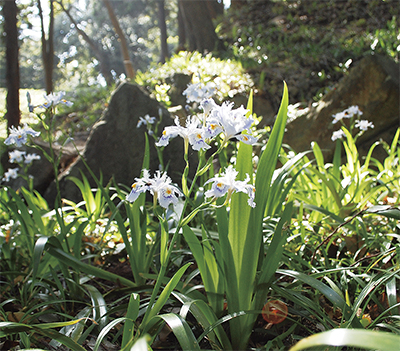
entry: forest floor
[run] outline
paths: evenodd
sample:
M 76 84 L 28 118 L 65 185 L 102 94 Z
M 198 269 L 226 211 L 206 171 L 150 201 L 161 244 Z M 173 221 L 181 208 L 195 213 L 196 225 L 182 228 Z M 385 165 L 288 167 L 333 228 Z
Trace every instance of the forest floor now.
M 375 41 L 371 34 L 386 29 L 393 16 L 400 13 L 400 2 L 396 0 L 392 1 L 369 1 L 365 0 L 335 1 L 266 1 L 254 0 L 242 11 L 230 15 L 221 26 L 220 34 L 231 49 L 230 53 L 240 60 L 253 77 L 257 85 L 279 103 L 280 98 L 279 93 L 282 87 L 282 79 L 288 83 L 292 103 L 301 102 L 306 104 L 316 101 L 345 75 L 349 68 L 365 56 L 376 51 L 370 47 Z M 250 344 L 255 348 L 260 347 L 267 337 L 274 337 L 267 324 L 260 316 L 257 320 Z M 109 263 L 108 268 L 126 278 L 131 278 L 131 272 L 127 260 L 122 263 L 118 260 Z M 20 91 L 22 122 L 28 122 L 26 90 Z M 32 101 L 42 101 L 44 92 L 40 90 L 30 90 Z M 0 89 L 0 116 L 5 110 L 5 91 Z M 159 349 L 176 345 L 176 341 L 171 334 Z M 0 125 L 0 133 L 6 132 L 5 123 L 3 120 Z M 284 334 L 284 329 L 274 330 Z M 292 341 L 288 336 L 288 346 Z M 398 17 L 395 21 L 398 29 Z

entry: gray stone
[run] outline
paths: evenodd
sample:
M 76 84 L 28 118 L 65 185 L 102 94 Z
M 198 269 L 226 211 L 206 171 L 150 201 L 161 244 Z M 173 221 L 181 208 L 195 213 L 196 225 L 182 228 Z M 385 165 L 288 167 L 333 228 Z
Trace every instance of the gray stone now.
M 59 181 L 61 197 L 77 202 L 82 198 L 78 187 L 67 177 L 72 176 L 80 178 L 81 172 L 91 181 L 92 186 L 96 185 L 93 181 L 87 168 L 85 162 L 98 179 L 102 173 L 104 185 L 113 179 L 119 184 L 129 187 L 133 182 L 135 177 L 140 177 L 143 162 L 145 146 L 145 127 L 137 128 L 139 117 L 143 117 L 147 114 L 158 118 L 160 108 L 162 112 L 162 120 L 158 128 L 159 135 L 165 127 L 174 123 L 167 110 L 138 86 L 128 83 L 122 83 L 113 94 L 108 107 L 101 119 L 95 124 L 90 134 L 82 155 L 59 177 Z M 174 138 L 163 152 L 165 165 L 169 162 L 168 175 L 176 182 L 180 182 L 180 178 L 184 168 L 183 153 L 183 138 Z M 155 146 L 155 141 L 151 136 L 149 140 L 150 148 L 150 169 L 151 173 L 158 169 L 160 164 Z M 56 194 L 56 188 L 54 183 L 45 193 L 45 197 L 49 202 L 54 201 Z
M 359 151 L 361 155 L 365 155 L 373 143 L 381 138 L 390 144 L 396 131 L 400 126 L 400 117 L 399 102 L 400 98 L 399 87 L 399 65 L 389 58 L 375 55 L 364 58 L 354 67 L 349 70 L 349 74 L 340 81 L 336 87 L 323 97 L 317 106 L 311 108 L 309 113 L 295 119 L 287 124 L 287 130 L 284 137 L 284 142 L 290 146 L 297 152 L 309 150 L 311 141 L 316 141 L 323 150 L 327 160 L 331 160 L 335 144 L 331 140 L 332 133 L 340 128 L 340 123 L 332 124 L 332 115 L 342 111 L 351 105 L 357 105 L 363 113 L 362 118 L 372 122 L 375 127 L 364 133 L 357 141 Z
M 263 117 L 258 127 L 261 128 L 268 125 L 272 125 L 274 123 L 274 119 L 278 106 L 275 105 L 270 95 L 266 92 L 256 92 L 253 96 L 253 112 L 259 117 Z M 233 101 L 235 105 L 235 108 L 242 106 L 247 107 L 249 96 L 244 94 L 236 94 L 232 99 L 227 101 Z
M 168 92 L 169 98 L 170 96 L 171 106 L 176 106 L 181 105 L 183 108 L 186 104 L 186 97 L 183 93 L 191 82 L 192 80 L 192 75 L 181 73 L 175 73 L 173 76 L 166 79 L 166 83 L 170 85 L 171 87 Z

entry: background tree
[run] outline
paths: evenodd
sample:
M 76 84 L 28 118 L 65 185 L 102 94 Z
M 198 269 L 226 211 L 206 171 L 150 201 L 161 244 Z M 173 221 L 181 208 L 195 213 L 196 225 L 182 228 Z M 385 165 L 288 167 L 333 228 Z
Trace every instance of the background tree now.
M 205 2 L 207 3 L 206 4 L 211 17 L 213 20 L 224 14 L 224 5 L 223 1 L 213 0 L 209 0 Z
M 126 75 L 123 63 L 121 47 L 118 36 L 115 31 L 102 1 L 87 0 L 75 2 L 74 6 L 67 6 L 67 0 L 62 1 L 75 23 L 71 25 L 71 19 L 64 13 L 56 16 L 55 27 L 55 51 L 60 59 L 59 68 L 56 72 L 62 71 L 64 75 L 63 80 L 73 79 L 85 84 L 100 80 L 104 84 L 105 73 L 101 67 L 104 58 L 106 62 L 107 71 L 112 74 L 113 79 L 117 79 L 122 74 Z M 126 39 L 130 57 L 135 69 L 145 71 L 152 62 L 159 62 L 161 43 L 158 15 L 158 0 L 120 0 L 111 2 L 113 10 Z M 165 17 L 166 31 L 170 38 L 177 38 L 177 33 L 176 17 L 177 13 L 177 0 L 165 0 Z M 171 43 L 167 43 L 169 53 L 176 44 L 171 39 Z M 88 45 L 87 38 L 94 44 Z M 82 37 L 83 31 L 86 35 L 86 39 Z M 97 75 L 101 71 L 101 76 Z
M 247 5 L 247 0 L 231 0 L 230 8 L 236 10 L 238 10 L 244 6 Z
M 215 31 L 215 27 L 213 23 L 213 17 L 218 13 L 217 10 L 221 5 L 215 0 L 209 0 L 205 1 L 199 0 L 178 0 L 179 8 L 183 19 L 186 36 L 188 43 L 188 49 L 192 51 L 196 50 L 200 52 L 210 52 L 217 49 L 221 49 L 221 44 Z
M 47 35 L 46 34 L 44 16 L 42 7 L 41 0 L 38 0 L 37 4 L 38 8 L 41 25 L 41 33 L 42 53 L 42 57 L 44 70 L 45 86 L 46 93 L 49 94 L 53 91 L 53 79 L 54 57 L 54 0 L 49 0 L 49 24 L 48 28 Z
M 18 51 L 19 51 L 17 18 L 18 10 L 15 0 L 4 0 L 3 3 L 4 33 L 4 37 L 6 49 L 6 85 L 7 89 L 6 106 L 7 111 L 5 117 L 7 120 L 7 127 L 18 126 L 20 122 L 19 93 L 20 82 L 19 63 Z
M 177 53 L 179 51 L 185 50 L 185 48 L 187 40 L 186 36 L 185 23 L 183 14 L 183 10 L 182 10 L 180 5 L 180 1 L 178 0 L 178 11 L 177 15 L 178 29 L 178 35 L 179 39 L 178 48 L 176 49 Z
M 165 6 L 165 0 L 159 0 L 158 3 L 158 20 L 160 31 L 161 48 L 160 57 L 160 61 L 161 63 L 165 63 L 165 59 L 169 57 L 169 53 L 167 41 L 167 36 L 168 38 L 167 31 L 166 21 Z
M 113 80 L 107 57 L 102 49 L 98 46 L 96 42 L 89 37 L 87 33 L 83 30 L 74 18 L 72 14 L 71 15 L 71 11 L 72 5 L 67 9 L 63 3 L 63 1 L 58 1 L 58 3 L 61 7 L 73 25 L 76 30 L 85 42 L 87 43 L 94 53 L 95 56 L 99 62 L 99 68 L 101 73 L 105 79 L 107 85 L 109 86 L 112 84 Z
M 108 12 L 110 18 L 116 32 L 119 38 L 118 39 L 121 45 L 121 49 L 123 57 L 123 61 L 127 78 L 131 80 L 134 78 L 135 74 L 129 52 L 127 41 L 124 33 L 120 25 L 117 17 L 109 0 L 103 0 Z

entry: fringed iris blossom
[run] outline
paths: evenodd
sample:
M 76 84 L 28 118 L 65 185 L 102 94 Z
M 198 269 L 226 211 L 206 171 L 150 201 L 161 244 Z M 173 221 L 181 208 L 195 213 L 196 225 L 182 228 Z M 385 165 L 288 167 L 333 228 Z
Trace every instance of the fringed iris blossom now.
M 211 98 L 216 92 L 216 88 L 214 84 L 215 83 L 209 82 L 205 84 L 200 82 L 199 83 L 193 84 L 189 84 L 185 90 L 183 91 L 183 95 L 187 95 L 186 96 L 188 104 L 190 102 L 195 102 L 199 103 L 203 100 L 209 98 Z
M 201 102 L 200 106 L 203 110 L 206 115 L 209 115 L 213 108 L 219 107 L 218 106 L 212 98 L 207 98 L 209 99 L 205 99 Z
M 12 163 L 22 163 L 24 160 L 24 156 L 26 155 L 26 151 L 14 150 L 10 152 L 9 153 L 9 162 Z
M 35 160 L 40 160 L 41 156 L 34 153 L 30 154 L 26 154 L 25 157 L 24 163 L 26 164 L 30 164 L 31 163 Z
M 188 117 L 185 126 L 181 126 L 178 116 L 175 119 L 175 126 L 170 126 L 165 128 L 160 138 L 156 144 L 159 147 L 168 145 L 170 139 L 180 135 L 185 141 L 185 154 L 187 153 L 189 143 L 195 151 L 210 149 L 209 141 L 221 133 L 225 144 L 230 138 L 235 138 L 247 144 L 252 145 L 257 142 L 257 138 L 251 135 L 251 127 L 254 121 L 252 116 L 247 116 L 248 111 L 242 106 L 233 110 L 233 103 L 229 103 L 225 102 L 220 106 L 215 103 L 213 99 L 209 98 L 202 100 L 200 107 L 205 112 L 201 122 L 198 117 Z
M 333 115 L 331 116 L 335 118 L 334 119 L 332 122 L 334 124 L 343 119 L 344 118 L 351 118 L 356 115 L 357 115 L 361 116 L 363 113 L 359 108 L 359 107 L 354 105 L 349 107 L 343 111 Z
M 355 127 L 361 129 L 359 130 L 365 131 L 369 128 L 374 128 L 374 127 L 373 123 L 367 120 L 360 120 L 355 122 Z
M 210 111 L 206 123 L 206 129 L 205 138 L 212 138 L 222 132 L 226 141 L 234 137 L 243 142 L 251 145 L 257 142 L 257 138 L 251 135 L 251 131 L 250 128 L 254 121 L 252 116 L 247 117 L 246 115 L 248 111 L 242 106 L 236 109 L 232 109 L 233 103 L 224 102 L 221 106 L 215 105 L 215 106 L 209 101 L 202 105 L 204 111 L 210 109 Z
M 167 209 L 170 204 L 176 205 L 178 202 L 178 197 L 183 196 L 180 190 L 175 186 L 171 184 L 172 180 L 168 177 L 166 173 L 162 173 L 159 171 L 157 171 L 152 179 L 149 172 L 147 169 L 143 170 L 143 174 L 142 178 L 135 178 L 135 182 L 132 186 L 131 192 L 127 195 L 126 200 L 132 203 L 138 198 L 141 193 L 148 191 L 154 196 L 154 204 L 158 200 L 161 207 Z
M 46 102 L 42 105 L 40 107 L 44 108 L 48 108 L 52 106 L 55 106 L 61 103 L 69 107 L 73 105 L 74 104 L 70 101 L 67 101 L 67 100 L 63 98 L 65 94 L 65 92 L 61 91 L 62 92 L 54 93 L 50 93 L 49 95 L 45 95 Z
M 40 132 L 37 132 L 25 125 L 24 127 L 18 126 L 17 128 L 13 127 L 10 127 L 10 133 L 6 140 L 4 141 L 5 145 L 11 145 L 15 144 L 18 148 L 19 147 L 27 143 L 28 135 L 35 137 L 40 136 Z
M 11 180 L 9 179 L 15 179 L 19 176 L 18 175 L 19 168 L 11 168 L 7 171 L 5 172 L 3 177 L 2 180 L 8 182 Z
M 346 135 L 343 130 L 340 129 L 340 130 L 335 131 L 332 133 L 331 140 L 334 141 L 338 139 L 341 139 L 346 136 Z
M 249 197 L 248 202 L 249 206 L 253 207 L 257 206 L 254 201 L 255 195 L 255 189 L 253 185 L 249 184 L 250 178 L 248 174 L 246 175 L 246 179 L 243 181 L 236 180 L 238 173 L 232 166 L 228 166 L 224 173 L 219 174 L 205 182 L 204 185 L 212 183 L 211 189 L 205 192 L 205 197 L 214 197 L 216 198 L 221 197 L 227 194 L 226 202 L 228 202 L 233 192 L 242 192 L 248 194 Z
M 137 124 L 137 128 L 139 128 L 143 125 L 147 125 L 154 124 L 156 120 L 156 117 L 151 117 L 147 114 L 143 117 L 139 117 L 139 120 Z
M 165 128 L 160 139 L 155 145 L 159 147 L 161 146 L 165 146 L 169 144 L 169 139 L 175 137 L 179 135 L 184 139 L 185 143 L 185 152 L 188 148 L 188 144 L 190 144 L 194 150 L 199 151 L 200 149 L 205 150 L 211 147 L 205 142 L 204 133 L 204 129 L 199 126 L 199 122 L 197 118 L 189 116 L 186 121 L 186 126 L 181 126 L 178 117 L 175 118 L 175 126 L 169 126 Z

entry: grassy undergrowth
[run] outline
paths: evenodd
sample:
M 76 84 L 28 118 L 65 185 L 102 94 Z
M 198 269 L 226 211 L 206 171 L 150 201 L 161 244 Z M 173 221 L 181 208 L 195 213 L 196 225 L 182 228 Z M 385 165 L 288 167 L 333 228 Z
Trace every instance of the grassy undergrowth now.
M 254 148 L 235 139 L 229 139 L 225 129 L 220 136 L 207 139 L 215 152 L 212 156 L 200 147 L 198 165 L 188 163 L 180 185 L 166 183 L 160 189 L 155 170 L 137 179 L 132 189 L 112 183 L 106 185 L 95 177 L 95 187 L 86 179 L 70 178 L 81 191 L 83 201 L 78 203 L 62 198 L 53 209 L 36 190 L 29 188 L 14 188 L 3 180 L 0 190 L 0 345 L 2 349 L 141 350 L 153 349 L 212 350 L 301 350 L 312 347 L 327 350 L 396 349 L 400 342 L 400 164 L 399 130 L 390 145 L 378 140 L 365 158 L 359 157 L 354 129 L 342 129 L 342 139 L 336 140 L 334 159 L 328 163 L 316 142 L 308 152 L 297 154 L 282 144 L 289 100 L 288 91 L 284 89 L 276 123 L 265 143 L 260 141 Z M 138 74 L 137 80 L 166 105 L 170 105 L 170 80 L 176 72 L 192 75 L 192 83 L 220 82 L 223 88 L 215 98 L 218 104 L 254 87 L 276 94 L 276 82 L 291 71 L 312 72 L 318 81 L 316 90 L 296 85 L 296 100 L 318 98 L 318 91 L 346 73 L 348 60 L 358 59 L 367 51 L 385 52 L 398 61 L 398 27 L 396 17 L 382 17 L 375 28 L 355 15 L 341 38 L 336 37 L 339 21 L 332 21 L 325 32 L 317 31 L 326 22 L 316 1 L 314 12 L 289 6 L 292 2 L 270 2 L 275 6 L 269 20 L 276 19 L 269 29 L 242 24 L 233 14 L 230 26 L 219 28 L 219 32 L 232 47 L 236 61 L 225 62 L 210 56 L 181 53 L 165 65 L 154 66 L 152 71 Z M 74 106 L 56 110 L 54 105 L 35 116 L 23 114 L 22 120 L 40 128 L 51 143 L 56 134 L 46 123 L 54 119 L 61 139 L 90 128 L 107 105 L 108 90 L 90 88 L 74 92 Z M 248 133 L 235 129 L 235 135 L 247 140 L 253 135 L 265 135 L 253 125 Z M 197 104 L 192 104 L 189 113 L 204 118 Z M 30 90 L 32 101 L 42 101 L 42 92 Z M 21 109 L 27 112 L 26 91 L 21 91 Z M 375 148 L 384 149 L 387 157 L 375 159 Z M 189 168 L 197 166 L 196 179 L 188 179 Z M 227 177 L 230 164 L 237 172 L 237 179 Z M 134 189 L 152 192 L 153 202 Z M 251 113 L 237 112 L 237 119 L 251 118 Z M 183 141 L 192 153 L 193 137 Z M 165 129 L 166 139 L 180 133 Z M 257 78 L 254 86 L 244 67 Z M 290 77 L 298 82 L 309 78 L 299 75 Z M 196 136 L 203 141 L 201 128 L 197 125 Z M 159 198 L 172 200 L 165 208 Z M 149 141 L 142 148 L 148 156 Z M 341 9 L 330 1 L 331 10 Z M 226 190 L 217 200 L 218 189 Z M 149 168 L 146 156 L 142 168 Z M 147 132 L 152 132 L 152 125 L 146 124 Z M 303 38 L 313 38 L 317 46 Z M 252 109 L 251 94 L 247 108 Z M 278 72 L 277 76 L 268 76 L 269 72 Z M 231 71 L 241 72 L 232 78 Z
M 221 122 L 222 135 L 214 141 L 219 149 L 210 156 L 200 148 L 196 175 L 193 182 L 187 178 L 189 162 L 180 186 L 170 184 L 165 177 L 145 175 L 137 180 L 131 191 L 112 183 L 105 186 L 99 178 L 94 189 L 87 180 L 72 179 L 81 191 L 83 200 L 80 204 L 65 200 L 52 209 L 38 192 L 22 188 L 15 190 L 4 184 L 0 190 L 0 285 L 0 341 L 3 348 L 16 349 L 40 348 L 46 350 L 64 347 L 74 350 L 97 349 L 141 350 L 149 345 L 153 348 L 260 350 L 300 350 L 306 347 L 325 345 L 348 350 L 379 346 L 383 350 L 393 350 L 400 340 L 400 292 L 398 288 L 400 279 L 400 165 L 399 130 L 391 144 L 376 142 L 366 158 L 360 160 L 355 141 L 358 136 L 353 129 L 343 129 L 343 139 L 337 139 L 334 162 L 326 162 L 317 144 L 308 152 L 297 154 L 281 146 L 287 115 L 288 93 L 285 87 L 276 123 L 259 156 L 253 158 L 252 146 L 228 139 L 228 125 Z M 43 122 L 52 120 L 56 108 L 52 106 L 37 115 Z M 374 158 L 375 147 L 383 147 L 387 155 L 383 161 Z M 149 203 L 142 191 L 151 190 L 155 200 Z M 218 160 L 221 170 L 219 174 L 214 174 L 213 160 Z M 239 109 L 235 111 L 235 122 L 247 111 Z M 170 138 L 176 135 L 166 128 L 164 136 Z M 187 139 L 187 148 L 195 145 L 193 139 Z M 249 112 L 241 117 L 245 121 L 252 117 Z M 147 170 L 149 160 L 144 158 L 143 168 Z M 251 139 L 249 134 L 242 134 L 243 140 Z M 252 100 L 250 95 L 248 108 L 251 112 Z M 225 106 L 226 119 L 231 108 Z M 234 150 L 233 157 L 226 150 Z M 278 158 L 281 166 L 276 168 Z

